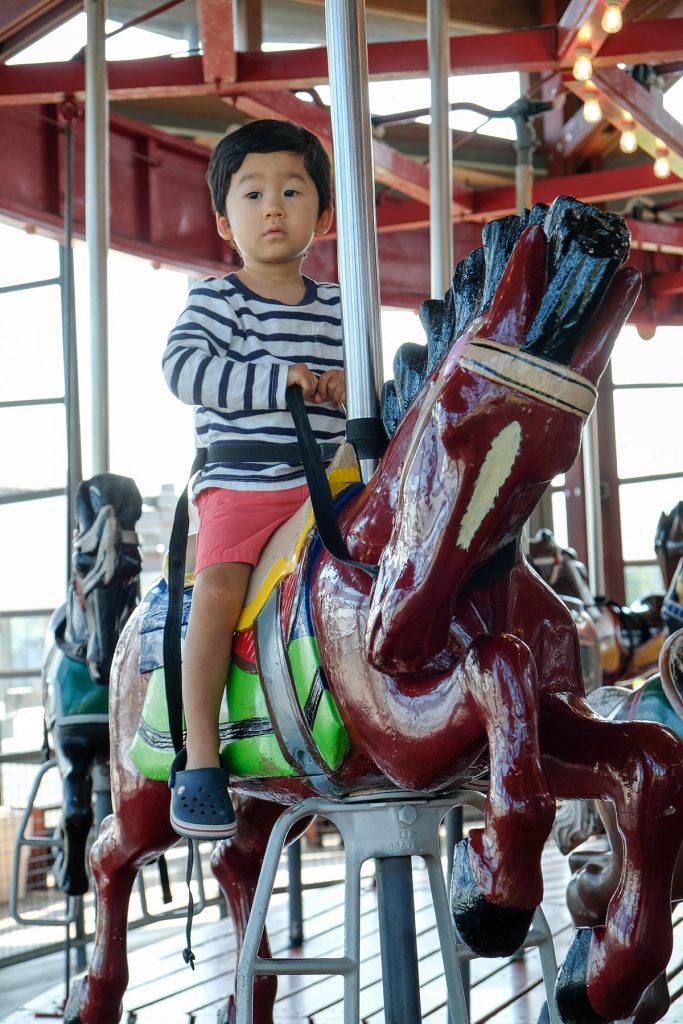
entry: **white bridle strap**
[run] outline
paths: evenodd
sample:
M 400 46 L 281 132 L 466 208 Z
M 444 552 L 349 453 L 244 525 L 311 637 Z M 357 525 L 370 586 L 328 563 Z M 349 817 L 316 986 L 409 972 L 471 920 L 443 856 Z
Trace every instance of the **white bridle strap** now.
M 591 382 L 568 367 L 497 342 L 481 338 L 477 338 L 465 346 L 460 362 L 461 366 L 502 386 L 510 388 L 584 419 L 592 412 L 597 396 L 596 388 Z

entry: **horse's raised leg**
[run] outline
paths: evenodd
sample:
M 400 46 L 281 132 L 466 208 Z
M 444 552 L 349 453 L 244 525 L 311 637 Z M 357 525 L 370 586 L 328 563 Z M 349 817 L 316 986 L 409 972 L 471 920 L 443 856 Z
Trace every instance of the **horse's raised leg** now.
M 617 889 L 606 910 L 604 925 L 579 931 L 558 979 L 557 999 L 564 1021 L 613 1020 L 631 1017 L 642 993 L 665 969 L 673 947 L 670 908 L 672 874 L 683 836 L 683 767 L 680 742 L 665 729 L 647 722 L 611 723 L 595 717 L 581 696 L 544 692 L 541 707 L 541 738 L 546 772 L 556 797 L 605 799 L 613 803 L 623 848 L 623 865 Z
M 472 644 L 458 679 L 466 709 L 485 731 L 489 742 L 490 781 L 483 828 L 470 831 L 469 838 L 457 846 L 451 897 L 451 904 L 456 926 L 463 940 L 479 955 L 494 956 L 511 954 L 521 945 L 543 893 L 540 856 L 554 819 L 555 805 L 542 768 L 539 754 L 537 713 L 538 687 L 535 666 L 527 645 L 510 635 L 481 637 Z
M 168 788 L 165 783 L 144 781 L 144 785 L 123 796 L 115 816 L 104 820 L 99 837 L 91 850 L 90 862 L 97 891 L 98 907 L 94 947 L 87 975 L 77 983 L 72 990 L 64 1016 L 64 1024 L 117 1024 L 122 1014 L 122 1001 L 128 982 L 127 949 L 127 916 L 131 889 L 139 869 L 165 852 L 178 838 L 170 826 Z
M 233 839 L 221 841 L 215 848 L 211 860 L 212 870 L 221 887 L 231 912 L 236 934 L 236 965 L 238 960 L 268 840 L 273 827 L 283 809 L 281 805 L 253 798 L 248 798 L 239 802 L 237 831 Z M 273 976 L 256 977 L 254 985 L 254 1021 L 260 1024 L 272 1024 L 277 981 Z M 234 993 L 229 996 L 226 1016 L 220 1019 L 227 1024 L 234 1024 L 236 1011 Z M 265 932 L 258 952 L 261 957 L 270 957 L 268 940 Z M 310 822 L 310 818 L 297 824 L 297 834 L 303 833 Z

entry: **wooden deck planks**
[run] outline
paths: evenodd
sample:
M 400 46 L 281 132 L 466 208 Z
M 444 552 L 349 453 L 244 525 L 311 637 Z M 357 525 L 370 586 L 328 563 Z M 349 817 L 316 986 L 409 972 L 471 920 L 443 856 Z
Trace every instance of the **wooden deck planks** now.
M 195 922 L 192 945 L 198 960 L 195 973 L 185 966 L 180 953 L 186 942 L 182 918 L 155 935 L 153 943 L 129 954 L 130 985 L 125 997 L 123 1024 L 215 1024 L 218 1010 L 224 1007 L 233 985 L 236 937 L 228 919 L 217 919 L 217 908 L 211 908 Z M 545 999 L 538 950 L 530 949 L 521 957 L 504 960 L 476 958 L 470 961 L 471 1024 L 536 1024 Z M 268 916 L 268 930 L 274 955 L 319 957 L 343 954 L 344 887 L 337 885 L 304 892 L 305 942 L 303 949 L 290 951 L 286 897 L 275 895 Z M 417 940 L 423 1024 L 445 1024 L 447 999 L 439 943 L 425 870 L 417 867 L 414 874 Z M 339 977 L 280 977 L 275 1014 L 276 1024 L 343 1024 L 342 981 Z M 382 970 L 375 892 L 371 880 L 364 879 L 361 900 L 361 1024 L 384 1024 Z M 564 896 L 569 875 L 566 859 L 549 843 L 543 861 L 545 890 L 543 908 L 554 937 L 556 956 L 560 962 L 573 936 Z M 674 911 L 674 950 L 668 972 L 673 1002 L 663 1024 L 683 1024 L 683 908 Z M 62 992 L 55 987 L 3 1019 L 3 1024 L 34 1024 L 49 1019 L 58 1020 Z

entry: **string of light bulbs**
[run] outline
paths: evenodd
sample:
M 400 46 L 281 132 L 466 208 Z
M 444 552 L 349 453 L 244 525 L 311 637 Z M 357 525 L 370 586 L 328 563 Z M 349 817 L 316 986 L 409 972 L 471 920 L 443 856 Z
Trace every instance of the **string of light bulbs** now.
M 584 85 L 582 93 L 584 121 L 591 124 L 598 124 L 603 118 L 598 89 L 592 81 L 593 76 L 592 49 L 588 46 L 576 46 L 572 71 L 573 78 Z M 623 27 L 623 18 L 620 0 L 605 0 L 605 7 L 601 22 L 602 29 L 606 34 L 617 34 Z M 620 150 L 625 154 L 633 154 L 638 150 L 637 127 L 631 114 L 624 110 L 620 136 Z M 667 146 L 657 138 L 655 145 L 654 175 L 663 180 L 670 175 L 669 152 Z

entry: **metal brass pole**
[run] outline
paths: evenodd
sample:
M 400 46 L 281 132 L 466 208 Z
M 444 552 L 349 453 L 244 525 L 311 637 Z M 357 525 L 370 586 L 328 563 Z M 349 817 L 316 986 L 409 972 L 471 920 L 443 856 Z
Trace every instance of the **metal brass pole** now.
M 428 0 L 427 13 L 429 69 L 431 95 L 430 104 L 431 119 L 429 133 L 430 213 L 430 274 L 432 298 L 442 299 L 450 284 L 453 267 L 453 239 L 452 216 L 453 169 L 448 90 L 449 72 L 449 5 L 447 0 Z
M 587 566 L 590 590 L 595 595 L 605 595 L 604 555 L 602 533 L 602 515 L 600 493 L 600 477 L 597 416 L 595 410 L 584 427 L 582 442 L 582 448 L 587 544 Z
M 109 166 L 107 72 L 105 54 L 105 0 L 86 0 L 85 7 L 87 18 L 86 79 L 86 238 L 89 256 L 89 265 L 92 435 L 92 473 L 105 472 L 109 467 L 109 413 L 107 310 L 107 256 L 109 244 Z
M 377 416 L 382 377 L 379 276 L 377 249 L 371 124 L 369 106 L 367 50 L 365 26 L 365 8 L 363 0 L 326 0 L 325 6 L 331 103 L 339 273 L 343 322 L 346 377 L 347 412 L 350 420 Z M 368 459 L 361 462 L 362 477 L 367 480 L 376 467 L 375 461 Z

